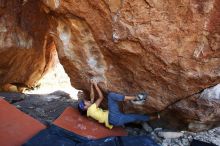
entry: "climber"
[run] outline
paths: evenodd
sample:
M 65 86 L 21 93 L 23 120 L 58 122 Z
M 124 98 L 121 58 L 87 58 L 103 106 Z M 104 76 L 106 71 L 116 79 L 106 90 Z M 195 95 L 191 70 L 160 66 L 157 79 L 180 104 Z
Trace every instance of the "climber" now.
M 86 115 L 100 122 L 98 123 L 104 123 L 107 128 L 112 129 L 113 126 L 122 126 L 127 123 L 135 122 L 137 121 L 144 122 L 155 119 L 159 119 L 160 117 L 158 113 L 156 116 L 151 116 L 136 114 L 125 114 L 121 112 L 120 112 L 118 104 L 119 101 L 127 101 L 132 100 L 141 101 L 146 99 L 147 94 L 145 93 L 140 93 L 136 96 L 126 96 L 112 92 L 111 91 L 108 95 L 108 110 L 103 110 L 99 107 L 104 98 L 104 97 L 99 87 L 96 82 L 92 81 L 91 83 L 90 96 L 91 100 L 89 101 L 84 98 L 80 100 L 78 104 L 78 108 L 81 114 L 83 115 L 88 114 Z M 99 98 L 94 102 L 95 97 L 94 94 L 94 86 L 96 90 Z M 81 93 L 80 91 L 81 96 L 84 96 L 82 91 Z

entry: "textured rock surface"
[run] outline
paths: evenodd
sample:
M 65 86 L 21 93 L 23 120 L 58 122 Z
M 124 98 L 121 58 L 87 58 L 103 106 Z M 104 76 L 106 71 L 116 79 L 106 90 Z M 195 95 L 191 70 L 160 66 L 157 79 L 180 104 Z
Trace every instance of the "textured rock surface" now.
M 185 98 L 168 107 L 161 115 L 162 118 L 158 121 L 154 122 L 151 123 L 153 127 L 157 126 L 164 127 L 175 130 L 176 129 L 187 129 L 193 131 L 200 131 L 209 129 L 212 127 L 220 126 L 220 94 L 220 84 L 210 88 L 205 89 L 204 91 L 199 94 L 196 94 L 187 98 Z
M 55 52 L 55 48 L 52 43 L 52 40 L 46 36 L 48 32 L 49 25 L 47 17 L 44 12 L 40 8 L 39 2 L 33 0 L 31 1 L 23 1 L 11 0 L 9 1 L 5 0 L 1 0 L 0 3 L 0 59 L 1 57 L 0 66 L 0 84 L 3 85 L 7 83 L 19 83 L 30 87 L 35 85 L 36 83 L 42 76 L 50 67 L 53 63 L 53 53 Z
M 171 104 L 177 101 L 193 94 L 199 92 L 203 89 L 216 84 L 220 82 L 219 69 L 220 56 L 219 46 L 219 1 L 215 0 L 197 1 L 176 1 L 146 1 L 142 0 L 126 1 L 70 1 L 66 0 L 60 1 L 43 1 L 52 14 L 56 18 L 57 26 L 55 30 L 58 34 L 55 38 L 58 47 L 60 60 L 71 79 L 75 88 L 89 90 L 89 79 L 94 78 L 103 83 L 102 87 L 107 90 L 117 91 L 128 94 L 146 90 L 150 93 L 151 97 L 148 101 L 152 104 L 147 103 L 141 107 L 137 106 L 136 110 L 155 111 L 162 110 Z
M 102 83 L 101 87 L 105 90 L 117 91 L 126 94 L 133 94 L 144 90 L 149 92 L 150 96 L 145 104 L 135 105 L 127 102 L 125 110 L 150 113 L 163 110 L 175 103 L 182 101 L 186 98 L 186 104 L 197 102 L 188 98 L 206 88 L 217 85 L 220 81 L 220 0 L 170 0 L 166 1 L 162 0 L 92 0 L 78 0 L 74 1 L 66 0 L 48 0 L 36 1 L 32 0 L 22 1 L 17 1 L 13 0 L 9 2 L 1 0 L 1 40 L 2 38 L 0 57 L 4 58 L 0 64 L 0 71 L 1 77 L 0 84 L 17 82 L 32 85 L 43 75 L 48 61 L 46 54 L 50 52 L 48 48 L 54 45 L 57 47 L 58 53 L 61 63 L 70 77 L 73 86 L 78 89 L 89 91 L 89 79 L 95 79 Z M 202 117 L 198 117 L 197 121 L 202 121 Z M 214 115 L 215 119 L 219 120 L 219 117 Z M 185 117 L 191 116 L 187 113 Z
M 170 107 L 171 110 L 176 112 L 182 120 L 184 118 L 186 123 L 190 123 L 188 126 L 189 129 L 193 131 L 206 130 L 210 128 L 214 125 L 220 125 L 220 83 L 216 86 L 205 90 L 199 95 L 195 95 L 184 100 L 178 102 Z

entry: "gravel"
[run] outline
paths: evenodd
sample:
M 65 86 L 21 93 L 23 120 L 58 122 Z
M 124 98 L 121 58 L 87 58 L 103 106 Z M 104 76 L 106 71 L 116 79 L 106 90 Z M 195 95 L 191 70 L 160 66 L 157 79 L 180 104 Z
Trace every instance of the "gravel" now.
M 151 132 L 143 130 L 143 128 L 138 128 L 132 127 L 128 125 L 126 128 L 127 132 L 128 130 L 129 135 L 144 135 L 149 136 L 153 139 L 159 144 L 163 146 L 189 146 L 193 139 L 199 140 L 205 142 L 214 144 L 218 146 L 220 146 L 220 127 L 215 128 L 210 130 L 196 133 L 192 132 L 184 131 L 178 131 L 184 134 L 178 138 L 164 138 L 160 136 L 161 131 L 162 132 L 167 133 L 168 129 L 164 130 L 161 128 L 152 129 L 154 130 Z M 177 130 L 174 134 L 177 132 L 178 132 Z

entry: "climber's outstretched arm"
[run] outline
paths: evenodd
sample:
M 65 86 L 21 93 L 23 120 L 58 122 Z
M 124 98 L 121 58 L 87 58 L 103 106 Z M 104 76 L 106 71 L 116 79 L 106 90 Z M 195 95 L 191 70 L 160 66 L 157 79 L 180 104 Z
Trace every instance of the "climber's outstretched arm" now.
M 94 90 L 93 83 L 91 83 L 90 88 L 90 95 L 91 103 L 94 103 L 95 96 L 94 95 Z
M 99 87 L 98 87 L 97 83 L 94 83 L 95 88 L 98 93 L 98 97 L 99 97 L 95 102 L 96 106 L 99 107 L 104 98 L 103 94 Z

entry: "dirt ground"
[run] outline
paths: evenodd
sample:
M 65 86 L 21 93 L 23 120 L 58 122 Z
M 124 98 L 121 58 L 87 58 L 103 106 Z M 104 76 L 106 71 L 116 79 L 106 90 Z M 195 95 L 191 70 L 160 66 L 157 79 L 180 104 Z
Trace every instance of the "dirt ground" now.
M 30 94 L 14 93 L 0 92 L 0 96 L 3 96 L 5 100 L 14 105 L 19 109 L 25 113 L 33 117 L 41 122 L 46 125 L 51 123 L 63 112 L 65 108 L 69 106 L 76 107 L 77 103 L 76 104 L 77 101 L 73 99 L 66 93 L 62 91 L 55 91 L 55 92 L 48 94 Z

